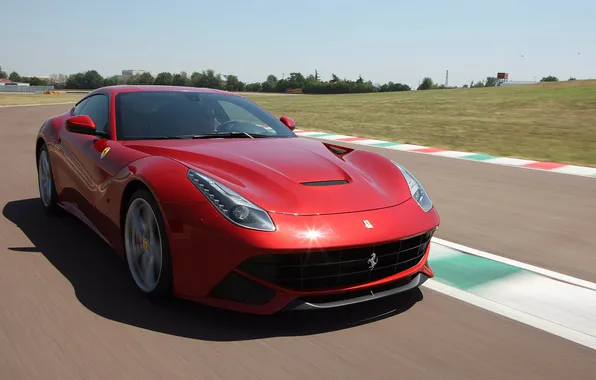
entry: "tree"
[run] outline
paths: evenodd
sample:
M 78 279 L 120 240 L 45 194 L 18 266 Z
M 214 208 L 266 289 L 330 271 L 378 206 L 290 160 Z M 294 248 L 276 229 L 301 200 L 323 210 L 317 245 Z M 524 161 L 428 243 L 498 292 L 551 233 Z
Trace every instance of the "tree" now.
M 154 79 L 152 75 L 148 72 L 145 72 L 141 74 L 137 74 L 131 77 L 127 82 L 128 84 L 137 85 L 150 85 L 154 84 Z
M 186 72 L 182 72 L 178 74 L 173 75 L 172 84 L 175 86 L 188 86 L 189 84 L 189 80 Z
M 67 76 L 64 74 L 60 73 L 58 74 L 51 74 L 50 77 L 50 83 L 54 85 L 66 84 Z
M 197 87 L 217 89 L 225 89 L 225 82 L 220 74 L 216 74 L 214 70 L 208 69 L 200 73 L 198 72 L 193 72 L 190 81 L 192 86 Z
M 102 76 L 95 70 L 90 70 L 83 73 L 83 72 L 78 73 L 70 75 L 66 80 L 65 88 L 70 89 L 87 89 L 89 90 L 96 89 L 104 85 L 104 80 Z
M 120 81 L 118 76 L 112 76 L 104 79 L 104 86 L 114 86 L 118 85 Z
M 544 77 L 539 81 L 544 82 L 557 82 L 560 80 L 557 77 L 550 75 L 546 77 Z
M 67 79 L 66 84 L 66 88 L 69 89 L 84 89 L 84 74 L 82 73 L 77 73 L 75 74 L 71 74 Z
M 302 88 L 306 84 L 306 80 L 305 78 L 301 73 L 297 72 L 291 72 L 287 80 L 285 80 L 286 84 L 281 92 L 285 92 L 286 89 L 291 88 Z
M 160 72 L 156 77 L 154 83 L 156 85 L 172 85 L 173 83 L 173 76 L 171 73 L 167 72 Z
M 0 71 L 0 79 L 6 79 L 7 77 L 7 76 L 6 72 L 2 71 Z
M 103 78 L 96 70 L 89 70 L 84 73 L 84 77 L 85 89 L 96 89 L 103 86 L 104 79 Z
M 228 75 L 226 79 L 226 83 L 225 88 L 228 91 L 240 91 L 240 82 L 237 76 L 233 75 Z
M 258 82 L 254 83 L 248 84 L 246 86 L 246 91 L 251 92 L 261 92 L 262 88 L 262 84 Z
M 28 83 L 32 86 L 42 86 L 47 85 L 47 83 L 44 79 L 36 77 L 30 77 Z
M 488 77 L 486 78 L 485 87 L 491 87 L 496 86 L 497 82 L 497 78 L 495 77 Z
M 21 77 L 16 71 L 12 71 L 14 72 L 11 72 L 8 78 L 9 79 L 13 82 L 19 82 L 21 81 Z
M 407 85 L 399 83 L 394 83 L 390 81 L 386 84 L 379 86 L 379 92 L 392 92 L 405 91 L 409 91 L 412 89 Z
M 485 87 L 485 85 L 483 81 L 479 81 L 475 83 L 470 87 L 473 88 L 480 88 Z
M 417 89 L 418 90 L 429 90 L 433 88 L 434 84 L 431 78 L 429 77 L 425 77 L 420 84 Z
M 341 81 L 339 77 L 336 75 L 332 73 L 332 79 L 329 81 L 332 83 L 336 83 Z

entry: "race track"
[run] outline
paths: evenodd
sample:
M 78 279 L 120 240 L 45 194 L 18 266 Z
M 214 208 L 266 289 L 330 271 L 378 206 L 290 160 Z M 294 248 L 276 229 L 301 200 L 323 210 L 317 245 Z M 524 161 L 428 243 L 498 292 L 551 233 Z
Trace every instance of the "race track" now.
M 35 135 L 45 118 L 68 109 L 68 105 L 0 108 L 1 175 L 0 196 L 3 207 L 0 228 L 0 379 L 444 379 L 530 379 L 592 378 L 596 368 L 596 351 L 424 287 L 420 291 L 375 303 L 327 312 L 286 314 L 267 317 L 245 316 L 179 301 L 168 304 L 151 304 L 137 293 L 122 261 L 89 229 L 72 217 L 50 218 L 44 216 L 38 200 L 34 154 Z M 373 148 L 360 147 L 377 151 L 401 162 L 421 179 L 441 213 L 442 224 L 437 237 L 590 281 L 596 281 L 596 180 Z

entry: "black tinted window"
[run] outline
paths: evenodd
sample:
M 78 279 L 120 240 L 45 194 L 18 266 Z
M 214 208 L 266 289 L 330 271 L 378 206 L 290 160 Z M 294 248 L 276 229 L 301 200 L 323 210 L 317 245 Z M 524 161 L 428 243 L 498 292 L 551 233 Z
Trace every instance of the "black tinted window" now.
M 160 91 L 150 92 L 141 92 L 121 93 L 116 96 L 116 125 L 118 138 L 123 140 L 138 139 L 147 139 L 170 136 L 209 135 L 224 132 L 245 132 L 250 134 L 271 137 L 296 137 L 293 133 L 279 120 L 252 102 L 244 98 L 232 95 L 195 92 L 172 92 Z
M 81 112 L 85 106 L 86 106 L 89 101 L 89 99 L 86 99 L 82 101 L 75 106 L 73 112 L 73 116 L 77 116 L 81 114 Z
M 82 109 L 81 114 L 89 116 L 94 122 L 96 126 L 96 131 L 107 132 L 108 114 L 109 116 L 108 98 L 104 95 L 95 95 L 90 98 L 84 108 Z

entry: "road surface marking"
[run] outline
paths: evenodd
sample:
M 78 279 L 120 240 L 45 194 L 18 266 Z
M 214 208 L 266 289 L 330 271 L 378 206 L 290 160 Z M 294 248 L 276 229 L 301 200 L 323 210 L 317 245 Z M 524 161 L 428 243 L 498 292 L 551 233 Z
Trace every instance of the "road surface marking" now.
M 433 238 L 429 262 L 435 273 L 435 278 L 426 282 L 423 286 L 468 303 L 596 350 L 596 284 L 466 247 L 440 239 Z
M 35 104 L 29 104 L 9 105 L 0 105 L 0 108 L 5 108 L 22 107 L 26 107 L 43 106 L 62 105 L 69 104 L 73 104 L 77 102 L 59 102 L 57 103 Z

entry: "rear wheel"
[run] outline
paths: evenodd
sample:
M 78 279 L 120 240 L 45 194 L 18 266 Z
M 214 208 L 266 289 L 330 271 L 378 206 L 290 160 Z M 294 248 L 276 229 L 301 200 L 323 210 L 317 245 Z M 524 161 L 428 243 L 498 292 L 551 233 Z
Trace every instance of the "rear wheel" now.
M 38 161 L 38 183 L 41 202 L 46 212 L 52 214 L 56 212 L 59 207 L 58 205 L 57 192 L 55 186 L 54 179 L 47 146 L 44 144 L 40 150 Z
M 133 194 L 128 204 L 124 227 L 124 239 L 126 256 L 130 273 L 138 289 L 148 296 L 161 298 L 171 296 L 173 274 L 172 276 L 171 260 L 165 224 L 157 203 L 149 191 L 145 189 L 140 189 Z

